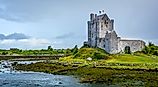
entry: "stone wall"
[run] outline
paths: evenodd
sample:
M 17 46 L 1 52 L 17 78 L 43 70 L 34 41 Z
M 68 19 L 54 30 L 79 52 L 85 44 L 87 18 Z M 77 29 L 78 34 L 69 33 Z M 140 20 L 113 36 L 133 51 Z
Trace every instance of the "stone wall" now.
M 98 47 L 103 49 L 109 53 L 113 54 L 121 52 L 124 52 L 126 46 L 129 46 L 131 51 L 132 52 L 139 51 L 143 49 L 145 45 L 145 42 L 144 42 L 140 40 L 121 40 L 121 38 L 117 36 L 117 34 L 114 29 L 114 20 L 112 20 L 105 14 L 99 14 L 101 15 L 93 14 L 94 13 L 90 14 L 90 20 L 86 23 L 88 23 L 88 43 L 90 47 Z
M 119 41 L 117 40 L 119 40 L 117 35 L 115 31 L 113 30 L 114 31 L 108 32 L 106 33 L 105 37 L 105 41 L 104 45 L 105 45 L 104 49 L 109 53 L 113 54 L 118 53 L 118 45 Z
M 113 30 L 113 26 L 114 20 L 110 20 L 106 14 L 98 15 L 97 17 L 97 14 L 92 14 L 94 13 L 90 14 L 90 20 L 88 22 L 88 42 L 91 47 L 103 47 L 102 41 L 99 39 L 104 38 L 105 38 L 106 33 L 107 31 L 111 31 Z
M 98 21 L 98 24 L 99 28 L 98 26 L 99 34 L 99 38 L 105 38 L 106 32 L 108 31 L 112 31 L 113 29 L 112 25 L 113 27 L 112 23 L 113 25 L 113 21 L 110 20 L 106 14 L 102 14 L 104 15 L 101 15 L 97 17 Z
M 141 40 L 120 40 L 119 43 L 119 50 L 120 52 L 124 52 L 126 46 L 129 46 L 130 48 L 130 50 L 131 52 L 140 51 L 144 48 L 145 44 L 145 42 Z

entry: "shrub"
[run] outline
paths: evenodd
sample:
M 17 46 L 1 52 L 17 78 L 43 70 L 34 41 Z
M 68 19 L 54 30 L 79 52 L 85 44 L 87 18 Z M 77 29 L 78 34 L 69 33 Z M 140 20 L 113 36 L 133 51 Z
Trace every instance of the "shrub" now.
M 95 52 L 93 55 L 94 58 L 97 59 L 105 59 L 106 55 L 106 54 L 98 52 Z
M 85 59 L 89 57 L 93 58 L 94 59 L 105 59 L 108 55 L 109 54 L 105 51 L 99 48 L 81 48 L 81 50 L 80 48 L 76 54 L 75 54 L 73 58 L 76 58 Z

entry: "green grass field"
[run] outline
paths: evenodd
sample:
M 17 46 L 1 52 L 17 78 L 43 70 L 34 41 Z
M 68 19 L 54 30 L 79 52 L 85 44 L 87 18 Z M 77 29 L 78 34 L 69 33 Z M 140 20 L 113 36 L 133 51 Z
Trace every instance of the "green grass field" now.
M 102 50 L 97 48 L 98 49 L 94 48 L 82 48 L 75 54 L 64 58 L 60 58 L 59 62 L 64 62 L 69 64 L 73 64 L 77 62 L 81 63 L 80 64 L 80 66 L 84 66 L 86 65 L 100 67 L 116 68 L 127 69 L 127 68 L 130 69 L 154 69 L 158 68 L 158 56 L 142 54 L 142 53 L 125 54 L 109 54 Z M 85 60 L 89 57 L 90 57 L 94 60 L 90 61 Z
M 119 54 L 117 55 L 113 55 L 113 58 L 106 61 L 111 62 L 120 62 L 133 63 L 158 63 L 158 57 L 156 56 L 150 56 L 142 54 L 137 55 L 139 54 L 132 54 L 134 55 L 128 54 Z

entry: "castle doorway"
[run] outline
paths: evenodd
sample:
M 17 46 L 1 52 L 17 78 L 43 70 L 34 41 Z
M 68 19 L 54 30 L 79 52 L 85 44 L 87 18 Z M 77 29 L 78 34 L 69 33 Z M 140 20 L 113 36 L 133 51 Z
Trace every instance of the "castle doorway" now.
M 124 52 L 126 53 L 124 54 L 131 54 L 130 46 L 125 46 Z

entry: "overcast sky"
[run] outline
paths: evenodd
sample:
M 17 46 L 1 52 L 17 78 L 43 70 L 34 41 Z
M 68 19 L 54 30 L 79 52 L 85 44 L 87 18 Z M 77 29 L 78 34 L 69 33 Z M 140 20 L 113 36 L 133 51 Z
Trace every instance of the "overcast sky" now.
M 99 10 L 105 10 L 105 11 L 109 17 L 115 19 L 115 29 L 117 33 L 120 37 L 127 38 L 132 38 L 145 40 L 146 42 L 151 41 L 156 44 L 158 44 L 158 0 L 0 0 L 0 33 L 3 38 L 4 39 L 0 39 L 0 48 L 5 48 L 7 49 L 12 47 L 16 47 L 26 49 L 36 49 L 45 48 L 49 45 L 52 45 L 53 48 L 70 48 L 76 45 L 81 46 L 83 42 L 87 40 L 87 22 L 89 19 L 89 13 L 98 13 Z M 9 36 L 11 35 L 14 37 L 7 39 L 9 38 L 5 38 Z M 23 38 L 17 39 L 21 34 Z

